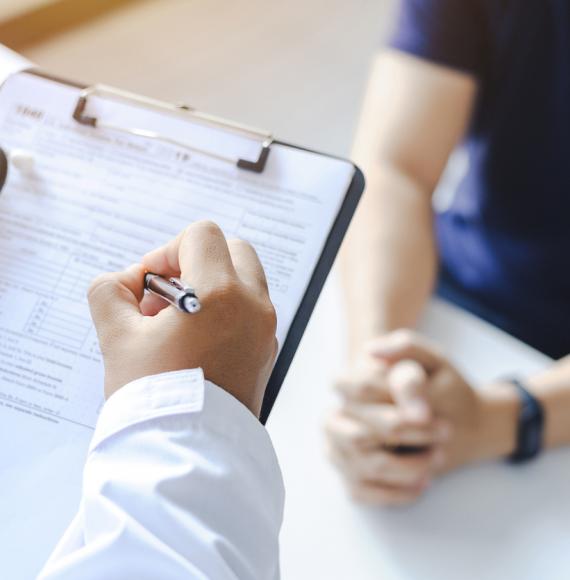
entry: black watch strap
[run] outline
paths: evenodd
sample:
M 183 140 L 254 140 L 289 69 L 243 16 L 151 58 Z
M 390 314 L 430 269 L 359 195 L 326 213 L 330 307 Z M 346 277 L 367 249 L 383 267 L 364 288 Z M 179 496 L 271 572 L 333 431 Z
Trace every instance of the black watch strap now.
M 517 429 L 517 437 L 516 448 L 512 455 L 508 458 L 511 463 L 522 463 L 530 460 L 536 457 L 540 452 L 542 448 L 544 423 L 544 411 L 542 405 L 537 398 L 532 395 L 525 387 L 521 381 L 517 379 L 509 379 L 509 382 L 515 386 L 520 396 L 521 404 Z

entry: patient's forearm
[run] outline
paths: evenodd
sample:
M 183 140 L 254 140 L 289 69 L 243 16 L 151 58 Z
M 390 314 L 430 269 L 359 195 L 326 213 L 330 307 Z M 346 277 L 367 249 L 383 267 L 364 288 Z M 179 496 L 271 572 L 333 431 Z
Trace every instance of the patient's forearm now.
M 546 370 L 523 380 L 530 392 L 542 403 L 545 413 L 543 445 L 546 449 L 570 444 L 570 357 L 566 357 Z M 514 451 L 520 408 L 520 397 L 512 385 L 507 383 L 491 385 L 482 391 L 482 400 L 487 411 L 488 424 L 485 430 L 485 441 L 481 441 L 481 447 L 473 459 L 488 459 L 510 455 Z
M 343 279 L 348 305 L 351 350 L 354 355 L 365 341 L 378 335 L 398 328 L 414 326 L 421 311 L 433 288 L 437 265 L 437 258 L 432 226 L 431 196 L 403 172 L 389 165 L 378 164 L 374 167 L 367 167 L 367 190 L 349 233 L 341 258 Z
M 349 234 L 342 258 L 343 274 L 347 295 L 352 354 L 356 353 L 365 340 L 390 330 L 414 325 L 432 289 L 436 274 L 437 260 L 433 229 L 432 194 L 455 146 L 461 141 L 470 119 L 477 88 L 475 78 L 395 51 L 383 51 L 374 60 L 353 149 L 353 159 L 366 173 L 367 189 Z

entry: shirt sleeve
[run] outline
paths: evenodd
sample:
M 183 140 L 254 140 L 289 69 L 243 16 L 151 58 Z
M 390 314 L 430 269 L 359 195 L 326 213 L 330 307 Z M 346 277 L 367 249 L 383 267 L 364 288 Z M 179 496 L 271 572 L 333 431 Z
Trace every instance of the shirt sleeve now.
M 400 0 L 395 29 L 389 43 L 390 47 L 436 63 L 476 75 L 480 75 L 484 72 L 488 34 L 483 0 Z
M 279 578 L 278 536 L 283 514 L 284 493 L 281 475 L 273 448 L 265 429 L 249 411 L 229 394 L 204 379 L 201 369 L 146 377 L 129 384 L 111 396 L 102 410 L 86 461 L 81 503 L 78 513 L 40 575 L 43 580 L 90 579 L 175 579 L 264 580 Z

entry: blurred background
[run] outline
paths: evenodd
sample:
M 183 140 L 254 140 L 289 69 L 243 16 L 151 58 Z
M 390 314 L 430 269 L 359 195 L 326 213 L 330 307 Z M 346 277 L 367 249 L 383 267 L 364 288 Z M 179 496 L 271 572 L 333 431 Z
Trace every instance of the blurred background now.
M 393 0 L 292 0 L 282 2 L 267 0 L 0 0 L 0 41 L 50 71 L 77 80 L 110 84 L 159 98 L 184 102 L 201 109 L 273 131 L 279 138 L 340 155 L 348 154 L 372 54 L 383 39 L 389 25 Z

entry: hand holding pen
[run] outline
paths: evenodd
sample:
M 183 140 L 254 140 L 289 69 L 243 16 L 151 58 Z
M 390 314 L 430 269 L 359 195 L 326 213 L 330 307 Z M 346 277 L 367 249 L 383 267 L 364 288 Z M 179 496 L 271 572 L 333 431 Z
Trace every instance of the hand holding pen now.
M 99 338 L 105 366 L 105 392 L 108 397 L 125 385 L 139 378 L 174 371 L 201 367 L 206 378 L 227 391 L 258 416 L 266 386 L 277 354 L 276 315 L 270 300 L 264 271 L 252 246 L 242 241 L 225 239 L 221 229 L 209 222 L 194 223 L 173 241 L 143 257 L 143 264 L 135 265 L 123 272 L 103 275 L 94 281 L 89 293 L 89 303 Z M 199 290 L 200 302 L 192 289 L 179 280 L 191 280 Z M 200 313 L 192 316 L 180 315 L 179 311 L 196 312 L 201 303 Z M 159 276 L 147 272 L 159 272 Z M 145 284 L 149 290 L 145 295 Z

